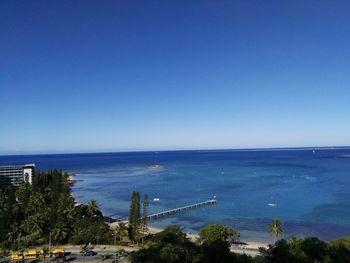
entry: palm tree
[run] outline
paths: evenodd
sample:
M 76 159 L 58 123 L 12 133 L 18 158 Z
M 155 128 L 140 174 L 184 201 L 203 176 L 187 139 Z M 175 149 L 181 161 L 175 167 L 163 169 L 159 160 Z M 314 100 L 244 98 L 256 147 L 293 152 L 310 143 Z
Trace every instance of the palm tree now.
M 283 235 L 284 231 L 283 233 L 282 223 L 281 220 L 277 219 L 274 219 L 269 226 L 269 231 L 274 238 L 274 243 L 276 242 L 276 238 L 277 238 Z
M 63 213 L 65 214 L 68 219 L 73 219 L 73 214 L 75 210 L 76 205 L 75 207 L 74 199 L 70 196 L 64 200 L 65 201 L 61 200 L 60 199 L 60 203 L 63 202 Z
M 92 200 L 88 203 L 88 207 L 87 207 L 89 214 L 93 215 L 93 216 L 97 214 L 98 209 L 98 205 L 96 200 Z
M 45 199 L 43 194 L 39 192 L 34 192 L 31 196 L 28 203 L 28 212 L 35 213 L 37 213 L 39 209 L 43 207 L 45 203 Z
M 44 221 L 40 214 L 35 214 L 28 217 L 22 222 L 21 227 L 23 230 L 29 234 L 32 234 L 40 236 L 42 234 L 43 230 Z
M 115 228 L 115 232 L 116 236 L 119 240 L 122 240 L 126 237 L 128 237 L 128 227 L 126 222 L 119 222 Z
M 62 241 L 67 237 L 69 229 L 67 227 L 64 223 L 60 222 L 58 222 L 55 226 L 52 232 L 52 235 L 56 243 L 58 243 Z
M 15 194 L 16 194 L 16 200 L 19 205 L 27 204 L 26 203 L 31 194 L 31 187 L 29 183 L 25 183 L 21 182 L 20 185 L 17 190 Z
M 17 202 L 15 202 L 12 206 L 12 213 L 14 217 L 14 221 L 16 222 L 20 221 L 18 219 L 20 216 L 22 210 L 21 205 Z
M 10 243 L 14 243 L 18 240 L 21 233 L 20 229 L 17 223 L 15 223 L 11 225 L 11 229 L 10 230 L 7 234 L 8 241 L 12 242 Z

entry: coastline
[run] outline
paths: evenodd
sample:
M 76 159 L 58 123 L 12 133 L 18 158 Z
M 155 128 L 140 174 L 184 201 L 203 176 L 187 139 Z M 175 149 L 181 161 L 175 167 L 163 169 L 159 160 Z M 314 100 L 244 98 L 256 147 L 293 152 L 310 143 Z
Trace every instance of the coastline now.
M 340 236 L 349 235 L 350 227 L 347 213 L 343 213 L 347 208 L 345 197 L 341 196 L 340 200 L 333 200 L 331 195 L 343 191 L 340 187 L 348 181 L 344 171 L 348 170 L 349 164 L 345 164 L 345 157 L 349 155 L 349 151 L 337 151 L 296 152 L 289 152 L 283 153 L 271 151 L 267 153 L 212 153 L 208 156 L 200 153 L 184 153 L 173 155 L 163 154 L 128 155 L 88 156 L 96 161 L 87 167 L 81 166 L 80 162 L 87 161 L 84 157 L 78 156 L 72 165 L 65 167 L 66 171 L 76 172 L 74 179 L 80 180 L 71 187 L 79 202 L 86 203 L 91 199 L 99 200 L 106 216 L 124 220 L 127 215 L 129 203 L 127 198 L 142 180 L 142 191 L 151 195 L 149 199 L 160 198 L 162 202 L 154 204 L 159 208 L 149 210 L 159 211 L 163 210 L 162 205 L 166 204 L 171 208 L 194 202 L 208 196 L 219 195 L 220 205 L 216 206 L 213 212 L 207 213 L 201 209 L 189 215 L 174 216 L 164 220 L 152 222 L 155 226 L 165 227 L 171 224 L 177 224 L 187 231 L 193 232 L 210 223 L 219 222 L 226 224 L 241 231 L 241 239 L 246 241 L 272 242 L 270 235 L 267 230 L 267 225 L 276 216 L 282 218 L 287 230 L 286 236 L 315 236 L 325 241 L 334 239 Z M 331 176 L 328 167 L 337 167 L 338 163 L 342 168 L 333 173 L 340 185 L 325 184 L 322 178 L 328 181 Z M 157 164 L 165 166 L 167 171 L 159 173 L 151 173 L 152 164 Z M 283 194 L 283 190 L 289 183 L 294 185 L 288 189 L 292 197 Z M 321 196 L 317 195 L 317 185 L 321 186 L 326 193 Z M 192 178 L 187 184 L 181 184 L 185 175 Z M 188 194 L 178 195 L 179 186 Z M 317 170 L 322 168 L 326 169 L 320 175 Z M 290 212 L 291 205 L 295 210 L 295 214 Z M 305 199 L 306 203 L 301 201 L 308 196 L 313 197 Z M 208 165 L 208 169 L 203 169 L 204 165 Z M 267 187 L 259 189 L 262 184 Z M 259 161 L 254 167 L 255 160 Z M 337 220 L 330 220 L 333 216 Z M 67 162 L 65 157 L 62 162 Z
M 244 239 L 242 242 L 246 243 L 248 245 L 239 246 L 242 248 L 254 249 L 258 249 L 260 247 L 267 248 L 269 244 L 270 243 L 258 241 L 249 241 L 245 242 Z M 164 228 L 152 226 L 148 226 L 149 232 L 151 234 L 156 234 L 163 231 L 164 229 Z M 186 233 L 186 235 L 191 241 L 195 242 L 197 241 L 199 237 L 198 233 L 194 233 L 190 232 L 192 233 Z M 236 246 L 231 246 L 234 248 L 239 248 Z
M 266 248 L 268 248 L 269 243 L 265 242 L 257 241 L 241 241 L 247 245 L 238 245 L 236 246 L 232 245 L 231 248 L 232 251 L 248 249 L 257 250 L 261 247 Z M 165 230 L 165 228 L 149 225 L 148 226 L 148 232 L 153 235 L 161 232 Z M 188 239 L 192 241 L 192 242 L 196 242 L 199 238 L 199 237 L 198 233 L 194 233 L 190 232 L 192 233 L 185 233 Z M 120 221 L 111 223 L 104 221 L 108 223 L 111 228 L 113 228 L 118 225 L 119 222 L 122 222 L 127 223 L 128 221 L 124 220 L 126 221 Z
M 248 241 L 244 240 L 239 240 L 242 242 L 246 244 L 247 245 L 231 246 L 231 250 L 233 251 L 245 249 L 249 249 L 256 250 L 260 248 L 260 247 L 267 248 L 270 243 L 268 242 L 264 242 L 260 240 L 255 240 L 253 239 Z M 104 211 L 101 211 L 103 216 L 103 221 L 109 225 L 112 229 L 116 227 L 120 222 L 128 223 L 128 220 L 119 220 L 115 218 L 107 216 L 105 216 Z M 165 230 L 165 227 L 161 227 L 152 225 L 148 225 L 148 232 L 153 235 L 161 232 Z M 185 234 L 192 242 L 196 242 L 197 241 L 199 237 L 198 233 L 189 232 Z M 71 188 L 71 195 L 74 199 L 76 205 L 81 205 L 82 203 L 77 198 L 74 194 L 74 193 Z M 73 178 L 73 180 L 69 180 L 73 182 L 74 182 L 71 186 L 76 183 L 80 181 L 81 180 L 74 180 L 74 176 L 74 175 L 69 179 Z
M 260 247 L 267 248 L 268 248 L 269 242 L 264 242 L 260 240 L 255 240 L 253 239 L 248 241 L 244 240 L 239 240 L 244 243 L 246 244 L 244 245 L 238 245 L 236 246 L 232 245 L 230 250 L 234 251 L 248 249 L 256 250 L 260 248 Z M 79 180 L 75 179 L 75 173 L 69 172 L 69 179 L 71 191 L 71 195 L 74 199 L 76 206 L 83 204 L 78 200 L 76 195 L 74 193 L 72 186 L 84 180 Z M 113 217 L 107 216 L 106 217 L 104 211 L 101 211 L 103 216 L 103 221 L 108 224 L 111 228 L 115 228 L 116 224 L 117 226 L 119 222 L 129 223 L 128 222 L 127 220 L 120 220 Z M 148 232 L 153 235 L 161 232 L 165 230 L 165 227 L 161 227 L 152 225 L 148 225 Z M 199 237 L 198 233 L 189 232 L 185 234 L 192 242 L 196 242 L 197 241 Z

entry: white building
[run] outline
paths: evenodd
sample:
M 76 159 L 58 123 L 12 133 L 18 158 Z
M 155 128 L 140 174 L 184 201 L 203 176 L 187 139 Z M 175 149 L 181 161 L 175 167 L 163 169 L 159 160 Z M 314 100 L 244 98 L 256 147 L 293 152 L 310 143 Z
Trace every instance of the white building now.
M 11 185 L 17 185 L 21 182 L 23 181 L 31 184 L 35 168 L 35 164 L 27 164 L 23 165 L 12 165 L 0 166 L 0 187 L 5 187 Z

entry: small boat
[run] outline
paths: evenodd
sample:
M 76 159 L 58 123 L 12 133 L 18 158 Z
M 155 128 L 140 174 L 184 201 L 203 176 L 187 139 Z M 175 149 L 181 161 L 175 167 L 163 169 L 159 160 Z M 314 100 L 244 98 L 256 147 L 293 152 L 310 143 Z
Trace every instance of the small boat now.
M 268 203 L 268 206 L 272 207 L 276 207 L 278 205 L 275 203 Z
M 154 203 L 155 202 L 159 202 L 160 200 L 160 198 L 153 198 Z

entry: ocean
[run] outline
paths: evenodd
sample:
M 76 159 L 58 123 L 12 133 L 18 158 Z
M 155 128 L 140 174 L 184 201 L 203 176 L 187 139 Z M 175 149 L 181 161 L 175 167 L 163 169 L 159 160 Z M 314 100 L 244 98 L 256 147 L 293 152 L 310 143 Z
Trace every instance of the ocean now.
M 217 204 L 191 210 L 151 222 L 155 226 L 179 225 L 184 231 L 194 232 L 208 224 L 215 223 L 226 224 L 240 231 L 242 240 L 251 241 L 271 241 L 267 228 L 272 219 L 277 218 L 282 220 L 286 236 L 316 236 L 324 240 L 329 240 L 342 236 L 350 236 L 350 148 L 330 149 L 239 150 L 197 151 L 175 151 L 112 153 L 33 155 L 0 156 L 0 165 L 35 163 L 37 170 L 45 171 L 56 168 L 75 173 L 78 181 L 72 188 L 74 195 L 79 202 L 85 203 L 94 198 L 105 215 L 124 219 L 128 214 L 132 191 L 139 191 L 141 195 L 148 194 L 150 201 L 149 214 L 210 199 L 217 198 Z M 159 201 L 152 200 L 159 197 Z

